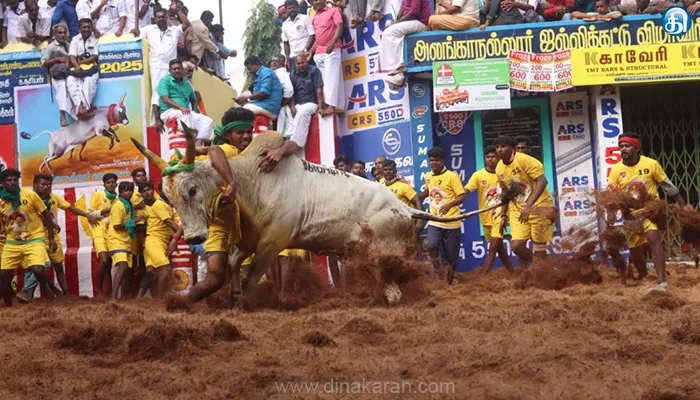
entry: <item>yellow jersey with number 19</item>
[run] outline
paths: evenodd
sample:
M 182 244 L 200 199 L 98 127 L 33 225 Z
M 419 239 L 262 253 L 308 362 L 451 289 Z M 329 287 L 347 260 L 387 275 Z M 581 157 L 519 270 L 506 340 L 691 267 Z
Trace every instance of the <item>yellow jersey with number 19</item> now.
M 638 163 L 633 166 L 626 166 L 623 162 L 619 162 L 612 167 L 608 181 L 610 186 L 627 191 L 636 190 L 644 191 L 655 198 L 659 199 L 658 184 L 667 179 L 667 176 L 660 165 L 656 160 L 641 155 Z

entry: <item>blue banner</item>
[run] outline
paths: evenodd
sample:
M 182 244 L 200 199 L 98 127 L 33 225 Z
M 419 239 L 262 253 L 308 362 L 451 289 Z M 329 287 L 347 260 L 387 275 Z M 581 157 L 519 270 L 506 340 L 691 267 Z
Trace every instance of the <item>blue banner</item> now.
M 510 49 L 539 53 L 549 53 L 568 49 L 589 48 L 607 48 L 611 46 L 623 46 L 671 43 L 690 43 L 700 41 L 700 18 L 698 18 L 687 33 L 681 36 L 670 36 L 665 33 L 661 25 L 661 15 L 627 16 L 616 22 L 598 22 L 568 21 L 500 26 L 490 27 L 488 31 L 482 32 L 477 28 L 456 32 L 441 31 L 420 33 L 407 36 L 405 40 L 405 60 L 410 72 L 431 70 L 433 61 L 442 61 L 507 57 Z
M 371 180 L 372 178 L 369 172 L 374 165 L 374 161 L 377 156 L 383 155 L 395 161 L 397 165 L 397 173 L 409 180 L 413 179 L 413 160 L 410 127 L 410 122 L 406 120 L 400 123 L 358 131 L 351 135 L 344 136 L 342 139 L 342 153 L 355 160 L 362 160 L 366 162 L 366 169 L 367 175 Z
M 409 80 L 409 99 L 410 107 L 412 148 L 413 152 L 415 189 L 418 193 L 422 193 L 425 188 L 425 174 L 430 171 L 428 160 L 427 151 L 433 147 L 432 129 L 431 84 L 430 80 L 411 78 Z

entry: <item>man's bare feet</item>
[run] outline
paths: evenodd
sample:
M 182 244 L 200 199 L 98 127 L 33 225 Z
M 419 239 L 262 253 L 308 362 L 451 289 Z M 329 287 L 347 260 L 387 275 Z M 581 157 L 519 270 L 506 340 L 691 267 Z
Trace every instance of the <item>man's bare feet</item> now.
M 367 21 L 376 22 L 382 19 L 383 19 L 383 15 L 379 12 L 373 11 L 366 19 Z

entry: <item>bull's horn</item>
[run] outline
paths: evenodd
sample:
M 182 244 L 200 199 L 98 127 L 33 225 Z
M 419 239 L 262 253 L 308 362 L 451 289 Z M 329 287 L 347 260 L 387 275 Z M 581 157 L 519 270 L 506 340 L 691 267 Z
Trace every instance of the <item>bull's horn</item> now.
M 183 165 L 189 165 L 194 163 L 196 149 L 195 151 L 195 143 L 196 139 L 193 130 L 188 127 L 184 122 L 181 122 L 182 128 L 186 138 L 187 144 L 185 156 L 182 162 Z
M 119 104 L 119 106 L 123 108 L 124 106 L 124 101 L 127 95 L 125 92 L 120 99 Z
M 131 138 L 132 141 L 137 148 L 149 161 L 155 165 L 162 171 L 168 166 L 168 163 L 160 157 L 148 149 L 143 146 L 137 139 Z

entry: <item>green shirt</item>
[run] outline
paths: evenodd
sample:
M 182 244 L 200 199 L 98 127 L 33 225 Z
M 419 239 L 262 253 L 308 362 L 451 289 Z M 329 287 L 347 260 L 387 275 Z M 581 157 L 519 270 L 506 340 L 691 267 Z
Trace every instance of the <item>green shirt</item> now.
M 159 99 L 160 112 L 162 113 L 172 108 L 163 101 L 162 97 L 167 95 L 172 101 L 181 106 L 185 107 L 189 107 L 192 102 L 196 102 L 196 98 L 194 90 L 192 86 L 188 80 L 183 79 L 179 82 L 171 75 L 167 75 L 166 77 L 162 78 L 157 88 Z

